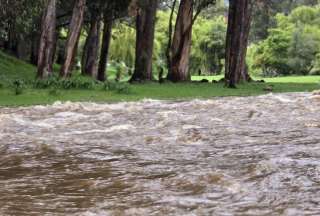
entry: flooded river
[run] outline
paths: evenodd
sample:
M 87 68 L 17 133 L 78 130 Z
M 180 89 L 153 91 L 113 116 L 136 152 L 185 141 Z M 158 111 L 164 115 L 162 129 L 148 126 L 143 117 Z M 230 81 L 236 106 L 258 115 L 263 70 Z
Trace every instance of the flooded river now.
M 56 103 L 50 106 L 38 106 L 23 108 L 0 108 L 0 215 L 84 215 L 225 215 L 320 215 L 320 97 L 305 93 L 297 94 L 279 94 L 241 98 L 223 98 L 177 102 L 165 102 L 146 100 L 141 102 L 110 104 L 78 103 Z

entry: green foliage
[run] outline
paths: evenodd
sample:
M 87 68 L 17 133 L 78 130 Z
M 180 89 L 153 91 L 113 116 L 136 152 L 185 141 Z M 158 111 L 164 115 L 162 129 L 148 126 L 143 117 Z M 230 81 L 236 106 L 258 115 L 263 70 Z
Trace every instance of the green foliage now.
M 292 75 L 290 74 L 305 75 L 314 73 L 320 69 L 318 56 L 320 52 L 320 6 L 312 7 L 303 6 L 295 9 L 287 16 L 279 13 L 276 17 L 276 27 L 269 30 L 269 36 L 264 40 L 254 45 L 249 49 L 248 60 L 250 69 L 256 74 L 267 76 L 280 75 Z
M 301 6 L 292 11 L 289 18 L 292 23 L 297 24 L 314 25 L 318 25 L 320 20 L 319 13 L 320 13 L 319 8 L 307 6 Z
M 0 0 L 0 40 L 2 39 L 9 40 L 9 33 L 8 29 L 11 28 L 11 30 L 18 34 L 14 36 L 17 38 L 19 37 L 25 39 L 29 39 L 33 31 L 38 27 L 38 23 L 41 17 L 41 12 L 43 5 L 44 0 L 18 0 L 20 1 L 14 0 Z
M 120 82 L 121 83 L 117 82 L 106 82 L 105 84 L 104 82 L 103 90 L 108 91 L 113 91 L 120 94 L 130 94 L 131 90 L 129 84 Z
M 193 33 L 191 54 L 190 69 L 193 74 L 197 73 L 200 68 L 204 74 L 217 74 L 222 73 L 224 61 L 223 63 L 225 43 L 225 36 L 227 24 L 223 16 L 219 16 L 208 19 L 199 16 L 193 27 Z M 113 35 L 110 48 L 110 53 L 109 57 L 111 61 L 124 62 L 127 67 L 132 68 L 134 67 L 135 53 L 135 41 L 136 33 L 134 28 L 127 23 L 123 22 L 124 23 L 117 23 L 113 29 Z M 155 34 L 153 58 L 154 66 L 154 70 L 156 73 L 158 68 L 157 66 L 166 64 L 166 52 L 168 40 L 168 28 L 170 11 L 166 10 L 160 10 L 157 14 L 157 18 Z
M 58 87 L 58 83 L 59 81 L 57 77 L 53 76 L 46 79 L 38 79 L 33 82 L 33 87 L 36 89 L 47 89 L 51 87 Z
M 142 85 L 130 85 L 126 83 L 113 83 L 112 86 L 102 83 L 97 83 L 97 85 L 93 90 L 75 89 L 69 89 L 67 90 L 58 88 L 50 87 L 43 89 L 38 88 L 36 89 L 32 88 L 33 83 L 29 81 L 24 81 L 27 89 L 19 97 L 12 93 L 11 83 L 17 79 L 13 76 L 8 76 L 4 88 L 0 90 L 0 106 L 22 106 L 44 104 L 51 104 L 58 100 L 61 101 L 83 101 L 104 102 L 127 101 L 140 100 L 145 98 L 160 99 L 185 100 L 199 98 L 211 98 L 217 96 L 243 96 L 265 94 L 263 90 L 266 84 L 255 83 L 251 83 L 244 85 L 239 85 L 237 90 L 233 89 L 223 88 L 223 83 L 214 84 L 210 83 L 183 83 L 179 84 L 169 83 L 160 84 L 156 83 L 146 83 Z M 300 76 L 298 77 L 292 77 L 270 78 L 264 79 L 268 82 L 272 83 L 274 92 L 300 92 L 311 91 L 319 89 L 320 76 Z M 31 74 L 35 74 L 36 68 L 20 61 L 16 61 L 16 68 L 26 68 L 19 73 L 20 77 L 27 77 Z M 205 78 L 209 80 L 219 80 L 222 76 L 214 77 L 192 77 L 199 80 Z M 0 59 L 3 65 L 10 64 L 11 58 Z M 8 67 L 7 74 L 12 74 L 17 70 L 13 67 Z M 92 79 L 87 76 L 82 79 Z
M 13 80 L 11 84 L 13 90 L 15 95 L 19 95 L 23 94 L 24 89 L 26 88 L 25 83 L 23 80 L 15 79 L 17 80 Z
M 75 75 L 74 77 L 67 79 L 61 79 L 56 76 L 52 76 L 49 78 L 44 80 L 40 79 L 36 80 L 31 84 L 34 89 L 49 89 L 48 94 L 54 96 L 58 96 L 61 92 L 59 91 L 66 90 L 97 90 L 112 91 L 121 94 L 130 94 L 130 88 L 129 84 L 122 82 L 101 82 L 97 81 L 90 77 L 86 77 L 79 75 Z
M 193 36 L 191 58 L 191 70 L 195 75 L 201 69 L 202 74 L 221 74 L 224 68 L 225 46 L 226 34 L 227 28 L 227 24 L 223 16 L 218 16 L 220 17 L 215 17 L 210 20 L 201 18 L 199 18 L 195 25 L 193 29 Z
M 316 60 L 316 56 L 320 51 L 320 29 L 308 25 L 304 27 L 300 26 L 294 31 L 288 54 L 289 54 L 288 65 L 290 67 L 293 74 L 300 74 L 305 75 L 309 74 L 312 69 L 314 68 L 314 64 Z
M 289 14 L 298 7 L 302 10 L 297 10 L 295 15 L 291 16 L 293 17 L 292 21 L 297 18 L 297 20 L 308 20 L 308 17 L 314 17 L 315 14 L 311 11 L 310 13 L 305 13 L 303 6 L 311 6 L 306 8 L 309 9 L 314 6 L 320 3 L 319 0 L 280 0 L 282 1 L 276 0 L 263 0 L 259 1 L 254 1 L 254 6 L 253 17 L 250 36 L 250 41 L 255 42 L 255 43 L 268 37 L 268 29 L 276 27 L 276 21 L 274 18 L 278 13 Z
M 136 35 L 135 30 L 133 27 L 131 27 L 124 23 L 118 23 L 114 26 L 113 30 L 112 34 L 113 34 L 111 43 L 110 47 L 110 51 L 109 58 L 112 60 L 120 61 L 125 63 L 126 65 L 130 67 L 134 67 L 135 55 L 135 39 Z
M 36 89 L 50 89 L 48 88 L 63 89 L 67 90 L 70 89 L 78 89 L 91 90 L 95 88 L 99 83 L 91 78 L 79 76 L 75 76 L 69 79 L 60 79 L 55 76 L 53 76 L 49 78 L 44 80 L 39 79 L 34 81 L 32 86 Z

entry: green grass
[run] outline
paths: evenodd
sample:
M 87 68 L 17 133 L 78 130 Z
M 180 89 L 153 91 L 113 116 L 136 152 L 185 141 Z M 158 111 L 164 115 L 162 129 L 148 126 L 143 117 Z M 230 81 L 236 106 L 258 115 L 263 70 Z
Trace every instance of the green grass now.
M 34 89 L 30 87 L 24 90 L 22 95 L 15 95 L 14 90 L 5 85 L 16 79 L 22 79 L 28 81 L 34 80 L 36 68 L 32 66 L 0 52 L 0 82 L 4 83 L 0 89 L 0 106 L 24 106 L 42 104 L 50 104 L 56 101 L 79 101 L 102 102 L 134 101 L 148 98 L 155 99 L 182 100 L 193 99 L 197 98 L 202 99 L 224 96 L 242 96 L 259 95 L 267 93 L 262 89 L 271 84 L 274 92 L 299 92 L 312 91 L 320 88 L 320 76 L 304 77 L 287 77 L 264 79 L 269 83 L 251 83 L 243 85 L 239 85 L 237 89 L 229 89 L 224 87 L 223 84 L 201 83 L 181 83 L 177 84 L 169 83 L 164 84 L 150 83 L 130 86 L 130 92 L 126 94 L 113 91 L 105 91 L 98 87 L 93 90 L 58 90 L 56 94 L 52 94 L 52 89 Z M 218 80 L 220 77 L 193 77 L 194 80 L 200 80 L 204 78 Z
M 31 80 L 35 78 L 36 74 L 36 70 L 34 66 L 26 63 L 22 61 L 8 55 L 7 55 L 0 51 L 0 81 L 4 82 L 16 79 Z
M 268 83 L 320 83 L 320 76 L 287 76 L 283 77 L 266 78 L 258 77 L 253 78 L 256 80 L 264 80 Z M 196 81 L 203 80 L 201 79 L 206 79 L 210 81 L 215 80 L 217 81 L 224 77 L 221 75 L 217 75 L 219 76 L 193 76 L 192 79 Z

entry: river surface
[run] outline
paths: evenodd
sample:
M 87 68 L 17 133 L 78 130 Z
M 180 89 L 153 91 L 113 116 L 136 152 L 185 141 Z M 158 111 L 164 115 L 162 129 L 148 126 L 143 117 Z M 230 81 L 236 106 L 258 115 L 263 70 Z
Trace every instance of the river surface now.
M 273 94 L 255 97 L 241 97 L 173 102 L 146 100 L 140 102 L 109 104 L 79 103 L 58 103 L 48 106 L 39 106 L 20 108 L 0 108 L 0 215 L 51 215 L 78 215 L 82 216 L 111 215 L 236 215 L 320 215 L 320 97 L 309 93 Z

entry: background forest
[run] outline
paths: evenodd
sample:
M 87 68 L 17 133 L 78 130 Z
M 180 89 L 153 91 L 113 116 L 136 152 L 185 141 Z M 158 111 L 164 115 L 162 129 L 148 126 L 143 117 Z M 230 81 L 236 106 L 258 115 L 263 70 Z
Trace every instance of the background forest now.
M 250 73 L 256 76 L 301 75 L 315 75 L 320 74 L 320 8 L 317 0 L 286 0 L 279 2 L 270 0 L 258 2 L 254 8 L 247 58 Z M 227 5 L 225 1 L 218 1 L 216 5 L 212 5 L 204 10 L 196 21 L 193 28 L 190 66 L 190 70 L 193 75 L 215 75 L 224 73 L 225 39 L 227 27 Z M 36 44 L 37 28 L 39 24 L 39 14 L 41 10 L 41 4 L 37 1 L 10 1 L 11 9 L 0 12 L 0 47 L 6 51 L 20 58 L 34 63 L 36 54 L 32 49 L 37 49 Z M 122 67 L 123 73 L 129 73 L 134 69 L 136 32 L 133 17 L 121 14 L 114 22 L 109 54 L 109 69 L 111 73 L 118 67 Z M 166 48 L 168 41 L 168 25 L 170 17 L 170 1 L 162 3 L 157 14 L 155 36 L 153 62 L 155 72 L 161 67 L 165 68 Z M 72 8 L 72 3 L 60 2 L 60 18 L 58 13 L 59 31 L 58 50 L 56 60 L 57 64 L 61 63 L 61 57 L 66 38 L 66 32 L 65 23 L 67 19 L 66 8 Z M 84 47 L 90 26 L 89 18 L 81 32 L 79 47 Z M 80 65 L 83 48 L 79 48 L 76 59 Z M 2 5 L 5 5 L 6 0 L 1 0 Z M 13 8 L 12 4 L 17 4 Z M 1 7 L 3 11 L 6 7 Z

